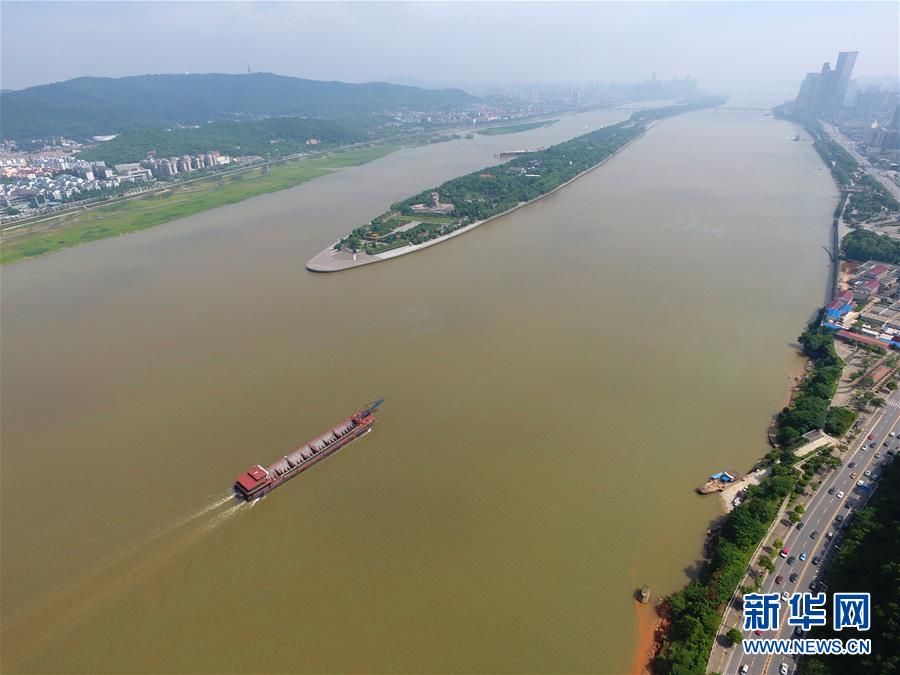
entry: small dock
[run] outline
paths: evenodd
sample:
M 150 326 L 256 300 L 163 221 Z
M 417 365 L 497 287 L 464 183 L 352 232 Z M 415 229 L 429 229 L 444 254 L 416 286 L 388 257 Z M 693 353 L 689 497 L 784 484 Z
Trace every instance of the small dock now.
M 715 492 L 722 492 L 739 478 L 736 474 L 723 471 L 712 475 L 707 482 L 696 488 L 697 493 L 702 494 L 709 494 Z

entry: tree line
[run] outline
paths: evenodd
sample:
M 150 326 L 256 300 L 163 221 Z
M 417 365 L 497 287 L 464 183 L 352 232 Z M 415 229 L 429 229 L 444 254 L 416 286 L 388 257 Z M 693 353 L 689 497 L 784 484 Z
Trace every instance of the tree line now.
M 803 434 L 816 429 L 822 429 L 827 433 L 836 437 L 842 436 L 856 419 L 856 413 L 850 409 L 830 406 L 830 402 L 836 391 L 845 364 L 835 351 L 833 331 L 823 328 L 817 320 L 798 338 L 805 354 L 813 362 L 813 369 L 804 380 L 790 404 L 779 413 L 777 439 L 782 447 L 789 448 L 800 440 Z
M 889 236 L 862 229 L 857 229 L 847 234 L 840 243 L 844 257 L 859 261 L 875 260 L 895 264 L 900 264 L 900 241 Z
M 742 502 L 726 516 L 722 527 L 714 542 L 710 558 L 706 560 L 697 578 L 668 598 L 666 608 L 669 624 L 653 666 L 655 672 L 668 675 L 704 674 L 714 640 L 722 619 L 722 612 L 744 575 L 756 548 L 768 530 L 783 501 L 792 492 L 799 473 L 790 466 L 773 465 L 771 474 L 757 486 L 749 486 Z
M 768 530 L 785 498 L 794 491 L 801 491 L 809 481 L 809 473 L 835 462 L 829 455 L 812 458 L 804 476 L 792 466 L 796 461 L 791 448 L 805 431 L 824 427 L 829 434 L 843 435 L 856 418 L 856 413 L 844 408 L 828 407 L 845 364 L 835 352 L 833 334 L 820 326 L 820 315 L 799 338 L 805 354 L 812 360 L 814 367 L 790 405 L 780 413 L 778 438 L 783 448 L 767 455 L 766 461 L 771 463 L 771 474 L 757 486 L 748 486 L 744 499 L 726 518 L 713 544 L 711 557 L 705 561 L 698 577 L 682 590 L 673 594 L 666 602 L 669 623 L 654 665 L 655 672 L 670 674 L 703 674 L 727 603 L 745 574 L 754 552 Z M 802 505 L 790 513 L 792 522 L 800 519 Z M 765 556 L 760 563 L 766 566 Z
M 336 248 L 346 247 L 354 251 L 365 244 L 370 253 L 405 244 L 418 244 L 449 233 L 474 222 L 486 219 L 546 194 L 606 159 L 644 132 L 651 121 L 724 102 L 724 97 L 707 97 L 686 103 L 638 112 L 625 121 L 611 125 L 542 150 L 515 158 L 503 164 L 496 165 L 455 178 L 392 205 L 390 211 L 382 214 L 366 225 L 355 229 L 346 237 L 336 244 Z M 418 214 L 412 206 L 428 203 L 432 192 L 438 193 L 441 202 L 453 204 L 452 222 L 424 223 L 403 232 L 386 233 L 377 227 L 398 215 L 414 220 Z M 377 235 L 378 244 L 372 244 L 373 234 Z
M 900 463 L 894 461 L 883 470 L 879 486 L 868 504 L 857 512 L 847 527 L 835 560 L 827 574 L 826 581 L 829 592 L 870 592 L 872 606 L 871 629 L 865 633 L 843 631 L 837 634 L 828 626 L 814 629 L 808 637 L 818 639 L 859 637 L 872 639 L 872 654 L 831 657 L 810 656 L 802 660 L 800 671 L 803 675 L 854 675 L 861 673 L 900 674 L 900 498 Z

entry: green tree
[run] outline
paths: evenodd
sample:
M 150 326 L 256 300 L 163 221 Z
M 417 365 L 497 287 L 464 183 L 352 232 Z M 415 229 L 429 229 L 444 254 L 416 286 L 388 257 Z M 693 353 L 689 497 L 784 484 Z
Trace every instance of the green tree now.
M 726 634 L 726 638 L 732 647 L 742 641 L 742 635 L 741 631 L 737 628 L 733 626 Z

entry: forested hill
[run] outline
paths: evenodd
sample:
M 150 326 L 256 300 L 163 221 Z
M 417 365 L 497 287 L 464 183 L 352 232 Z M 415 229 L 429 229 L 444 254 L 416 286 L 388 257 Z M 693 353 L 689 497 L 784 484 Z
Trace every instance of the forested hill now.
M 248 121 L 220 121 L 195 127 L 166 129 L 157 128 L 129 130 L 109 141 L 101 143 L 80 153 L 80 158 L 92 161 L 103 161 L 109 164 L 137 162 L 145 158 L 152 149 L 158 157 L 200 154 L 216 150 L 228 155 L 256 155 L 275 158 L 299 152 L 364 141 L 370 138 L 369 129 L 356 120 L 327 120 L 311 118 L 278 117 Z M 318 143 L 315 147 L 307 144 L 309 138 L 316 138 Z
M 149 75 L 118 78 L 85 77 L 0 94 L 1 125 L 0 130 L 3 139 L 23 140 L 61 135 L 81 139 L 96 135 L 121 133 L 129 129 L 194 124 L 213 120 L 252 118 L 263 116 L 296 116 L 329 117 L 374 113 L 402 108 L 419 109 L 451 109 L 476 101 L 475 97 L 459 89 L 430 90 L 386 83 L 355 84 L 310 80 L 265 73 L 239 75 L 219 74 Z

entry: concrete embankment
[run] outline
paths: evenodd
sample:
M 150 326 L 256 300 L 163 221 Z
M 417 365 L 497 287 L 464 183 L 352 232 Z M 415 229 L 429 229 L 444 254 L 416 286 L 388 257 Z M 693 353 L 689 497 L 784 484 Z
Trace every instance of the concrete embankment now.
M 578 174 L 551 190 L 529 201 L 522 202 L 507 210 L 480 221 L 475 222 L 452 232 L 420 244 L 404 246 L 373 255 L 365 253 L 335 250 L 333 245 L 320 252 L 306 263 L 306 267 L 309 271 L 322 273 L 335 272 L 388 260 L 412 253 L 436 245 L 454 237 L 461 235 L 482 225 L 547 197 L 603 165 L 633 143 L 642 138 L 647 131 L 658 124 L 658 120 L 648 124 L 645 130 L 613 153 L 595 165 Z

